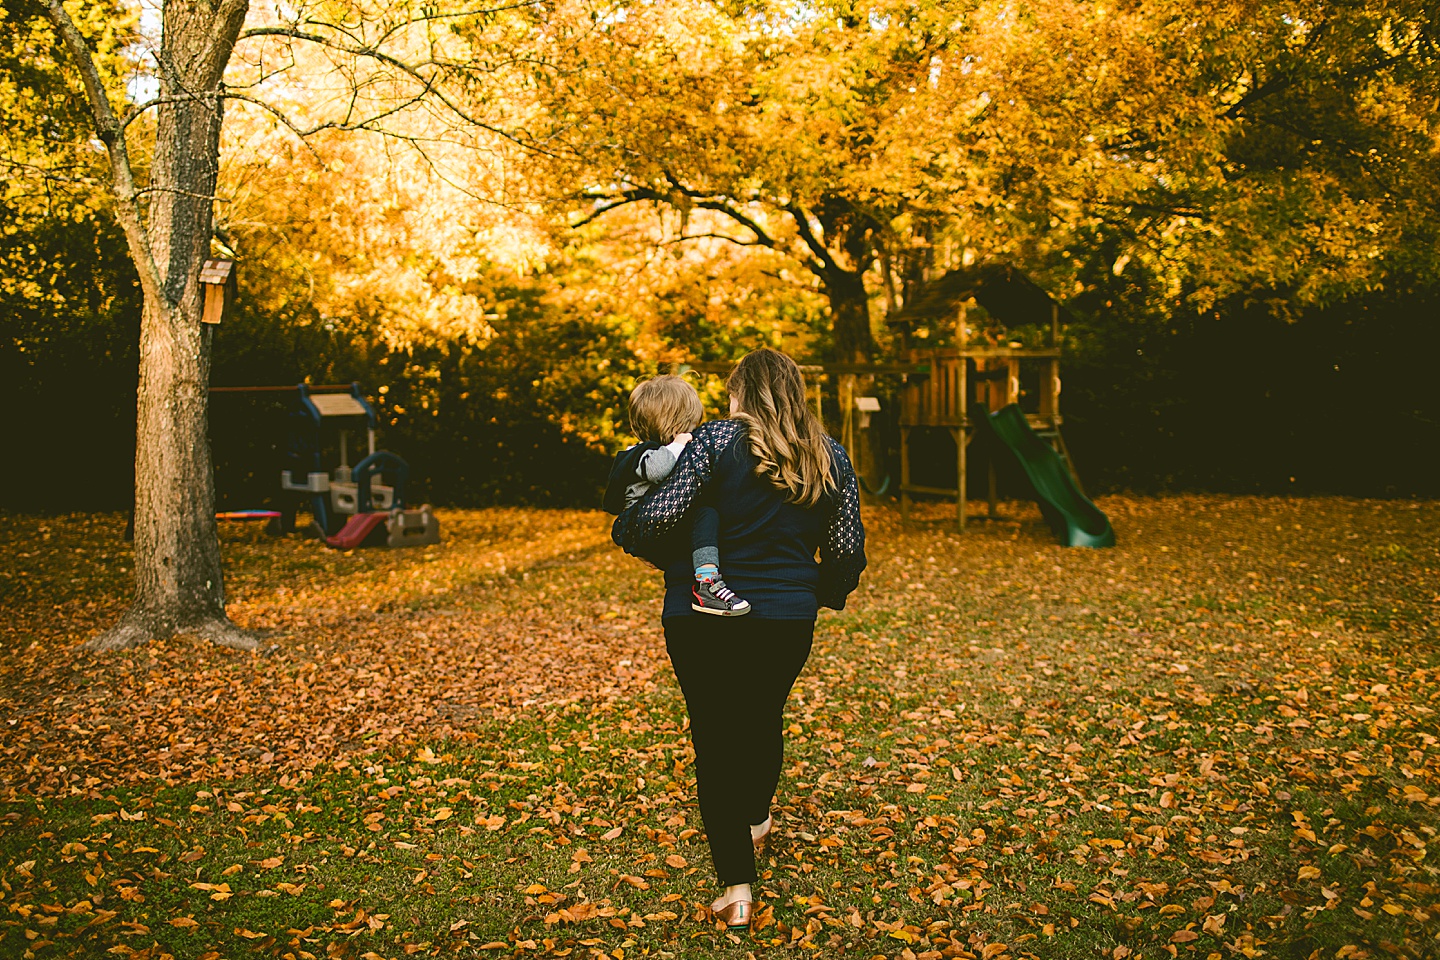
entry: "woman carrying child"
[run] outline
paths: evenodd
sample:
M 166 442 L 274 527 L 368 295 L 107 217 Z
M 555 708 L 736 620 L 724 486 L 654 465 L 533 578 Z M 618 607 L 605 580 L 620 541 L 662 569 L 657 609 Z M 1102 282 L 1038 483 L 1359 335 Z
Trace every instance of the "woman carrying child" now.
M 612 530 L 615 541 L 627 551 L 664 568 L 666 589 L 662 619 L 668 652 L 689 711 L 701 812 L 722 894 L 712 906 L 717 917 L 733 927 L 748 926 L 753 914 L 751 884 L 757 880 L 754 845 L 770 831 L 771 807 L 783 762 L 783 705 L 810 652 L 818 607 L 842 609 L 866 565 L 856 477 L 843 447 L 829 438 L 808 406 L 801 372 L 790 357 L 764 348 L 743 357 L 728 379 L 731 418 L 697 426 L 663 479 L 619 515 Z M 746 598 L 748 616 L 703 616 L 697 589 L 697 558 L 677 549 L 672 532 L 698 506 L 713 508 L 718 518 L 717 546 L 731 595 Z M 655 449 L 674 438 L 650 437 Z

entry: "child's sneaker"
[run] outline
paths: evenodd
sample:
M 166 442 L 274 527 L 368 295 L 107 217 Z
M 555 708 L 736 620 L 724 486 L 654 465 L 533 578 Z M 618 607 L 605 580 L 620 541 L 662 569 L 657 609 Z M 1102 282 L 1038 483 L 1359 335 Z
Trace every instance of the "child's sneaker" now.
M 749 613 L 751 608 L 747 601 L 739 597 L 725 585 L 722 579 L 697 580 L 692 589 L 692 609 L 698 612 L 722 616 L 737 616 Z

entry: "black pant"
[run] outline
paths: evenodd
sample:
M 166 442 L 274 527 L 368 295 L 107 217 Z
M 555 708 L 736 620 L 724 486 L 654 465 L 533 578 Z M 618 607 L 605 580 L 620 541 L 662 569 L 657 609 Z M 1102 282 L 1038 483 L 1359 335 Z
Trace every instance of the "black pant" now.
M 811 650 L 814 620 L 767 620 L 749 616 L 732 618 L 698 615 L 666 618 L 664 625 L 668 653 L 686 700 L 696 758 L 697 792 L 716 873 L 723 886 L 754 882 L 757 878 L 749 825 L 762 823 L 768 815 L 781 772 L 783 753 L 783 706 Z

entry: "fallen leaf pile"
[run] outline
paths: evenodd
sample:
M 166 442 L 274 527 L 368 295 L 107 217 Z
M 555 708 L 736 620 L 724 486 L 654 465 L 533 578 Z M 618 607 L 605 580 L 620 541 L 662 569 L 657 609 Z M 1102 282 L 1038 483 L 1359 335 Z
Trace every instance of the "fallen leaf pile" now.
M 120 654 L 90 655 L 77 646 L 123 610 L 130 560 L 119 517 L 0 518 L 16 550 L 4 559 L 0 665 L 0 956 L 387 958 L 404 956 L 981 958 L 1038 957 L 1421 957 L 1440 953 L 1440 873 L 1431 852 L 1440 820 L 1440 504 L 1197 497 L 1115 499 L 1103 499 L 1121 540 L 1113 551 L 1059 549 L 1030 505 L 1002 504 L 1003 519 L 955 535 L 937 504 L 904 530 L 891 510 L 869 509 L 871 568 L 847 612 L 821 616 L 814 653 L 792 697 L 776 828 L 762 854 L 758 921 L 744 937 L 717 929 L 705 906 L 717 893 L 697 809 L 683 706 L 663 655 L 657 575 L 613 549 L 602 514 L 494 509 L 444 514 L 446 542 L 431 548 L 341 554 L 237 524 L 223 526 L 233 619 L 267 636 L 264 656 L 235 655 L 183 637 Z

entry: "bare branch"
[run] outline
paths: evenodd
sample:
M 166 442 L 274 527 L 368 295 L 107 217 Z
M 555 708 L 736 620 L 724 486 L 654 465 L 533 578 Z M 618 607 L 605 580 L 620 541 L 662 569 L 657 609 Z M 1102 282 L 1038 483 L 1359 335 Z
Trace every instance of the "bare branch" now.
M 162 193 L 216 202 L 229 203 L 229 199 L 210 194 L 206 194 L 174 188 L 147 186 L 136 191 L 136 198 L 153 193 Z
M 771 246 L 759 240 L 746 240 L 719 233 L 708 232 L 706 233 L 685 235 L 660 242 L 661 246 L 673 245 L 693 240 L 706 239 L 716 239 L 723 240 L 738 246 Z
M 300 127 L 282 111 L 261 99 L 244 94 L 227 92 L 222 95 L 224 99 L 252 104 L 267 112 L 303 141 L 325 131 L 346 132 L 360 131 L 380 134 L 388 138 L 415 143 L 431 138 L 402 134 L 383 128 L 378 123 L 423 101 L 423 95 L 399 102 L 377 113 L 359 120 L 326 121 L 310 127 Z M 353 108 L 348 113 L 354 113 Z
M 674 191 L 694 201 L 693 205 L 705 209 L 709 209 L 724 213 L 757 235 L 762 245 L 776 248 L 777 244 L 756 221 L 735 208 L 730 200 L 723 195 L 700 191 L 686 186 L 667 169 L 664 175 Z
M 814 233 L 810 226 L 808 212 L 796 201 L 792 201 L 784 207 L 791 215 L 796 224 L 799 235 L 818 260 L 824 271 L 811 269 L 824 279 L 826 272 L 838 272 L 839 268 L 825 245 Z
M 572 229 L 580 227 L 621 206 L 644 200 L 674 204 L 672 197 L 675 192 L 689 200 L 692 207 L 722 213 L 753 233 L 757 238 L 753 241 L 742 241 L 722 235 L 718 237 L 746 246 L 763 246 L 795 258 L 808 270 L 822 279 L 826 279 L 827 271 L 838 269 L 821 243 L 819 247 L 824 259 L 798 255 L 775 240 L 758 221 L 737 208 L 731 199 L 718 195 L 705 193 L 686 186 L 667 171 L 666 177 L 672 189 L 671 195 L 646 187 L 635 185 L 616 193 L 588 193 L 583 196 L 588 199 L 611 201 L 571 225 Z M 802 213 L 797 214 L 793 204 L 785 207 L 801 227 L 803 236 L 810 232 Z M 806 244 L 814 250 L 818 242 L 811 235 Z
M 80 72 L 98 138 L 105 145 L 112 172 L 112 191 L 117 203 L 117 213 L 146 295 L 157 299 L 161 297 L 160 273 L 154 259 L 153 250 L 139 207 L 125 133 L 106 94 L 98 69 L 84 39 L 59 0 L 45 0 L 48 14 Z
M 644 200 L 659 200 L 659 196 L 652 192 L 641 188 L 637 188 L 632 190 L 623 192 L 620 196 L 588 194 L 584 197 L 588 199 L 601 200 L 609 200 L 613 201 L 598 208 L 575 223 L 570 225 L 571 229 L 577 229 L 597 219 L 604 214 L 625 205 Z
M 312 142 L 314 135 L 325 131 L 370 133 L 411 148 L 436 177 L 456 191 L 478 203 L 503 209 L 512 209 L 513 205 L 478 194 L 446 173 L 423 148 L 426 143 L 438 142 L 444 138 L 432 138 L 400 133 L 377 125 L 380 120 L 419 101 L 407 101 L 394 108 L 361 121 L 349 123 L 329 122 L 306 128 L 300 127 L 285 113 L 265 100 L 227 90 L 225 99 L 253 105 L 269 114 L 294 135 L 315 161 L 323 165 L 325 161 Z
M 119 128 L 126 128 L 147 111 L 151 109 L 165 104 L 194 102 L 209 99 L 219 100 L 224 98 L 226 94 L 216 90 L 193 94 L 185 93 L 174 96 L 157 96 L 145 102 L 133 105 L 118 121 Z
M 318 162 L 324 162 L 319 154 L 309 142 L 307 138 L 308 134 L 296 126 L 287 115 L 273 106 L 260 99 L 246 95 L 231 92 L 227 94 L 227 99 L 253 104 L 268 113 L 294 134 L 306 148 L 312 157 Z
M 426 76 L 423 67 L 437 64 L 410 64 L 380 49 L 374 43 L 365 43 L 355 37 L 349 42 L 343 42 L 316 32 L 295 26 L 278 26 L 255 27 L 242 33 L 240 39 L 256 37 L 279 37 L 307 42 L 338 51 L 359 59 L 370 59 L 390 67 L 413 79 L 422 88 L 409 102 L 417 102 L 427 96 L 432 97 L 458 118 L 466 123 L 507 140 L 527 150 L 547 156 L 558 158 L 555 153 L 540 146 L 534 138 L 510 132 L 485 121 L 467 111 L 451 96 L 438 86 L 439 77 Z M 323 27 L 350 36 L 343 28 L 329 23 L 314 23 L 313 26 Z M 496 10 L 534 5 L 530 3 L 521 3 Z M 416 22 L 434 18 L 416 18 Z

